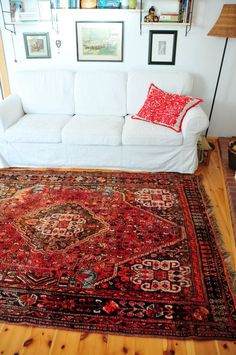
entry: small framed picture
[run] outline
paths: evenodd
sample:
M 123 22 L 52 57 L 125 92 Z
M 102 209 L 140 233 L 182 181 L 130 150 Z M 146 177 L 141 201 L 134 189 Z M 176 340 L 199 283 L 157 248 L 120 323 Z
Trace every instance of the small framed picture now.
M 81 61 L 122 62 L 123 60 L 123 39 L 124 23 L 120 21 L 108 21 L 104 22 L 98 21 L 95 22 L 91 21 L 77 21 L 76 24 L 77 57 L 77 61 Z
M 165 65 L 174 65 L 175 63 L 176 53 L 177 35 L 177 31 L 165 31 L 159 30 L 157 31 L 155 30 L 149 32 L 149 47 L 148 60 L 148 64 Z
M 50 42 L 49 37 L 49 33 L 23 33 L 26 54 L 26 58 L 33 59 L 33 58 L 37 59 L 42 58 L 51 58 Z

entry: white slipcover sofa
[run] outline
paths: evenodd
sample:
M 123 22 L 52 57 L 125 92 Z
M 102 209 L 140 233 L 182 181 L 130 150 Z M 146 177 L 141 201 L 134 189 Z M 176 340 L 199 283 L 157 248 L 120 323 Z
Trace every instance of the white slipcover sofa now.
M 23 71 L 16 73 L 13 88 L 16 93 L 8 97 L 0 103 L 0 167 L 69 167 L 156 171 L 170 171 L 192 173 L 196 170 L 198 164 L 197 155 L 197 140 L 199 136 L 208 126 L 208 118 L 199 105 L 189 110 L 184 118 L 182 126 L 182 132 L 178 133 L 169 128 L 131 118 L 131 114 L 136 114 L 144 103 L 149 85 L 153 83 L 160 88 L 171 93 L 190 95 L 193 84 L 193 78 L 188 73 L 173 71 L 168 72 L 147 70 L 139 70 L 127 72 L 95 71 L 82 71 L 57 70 L 53 71 Z

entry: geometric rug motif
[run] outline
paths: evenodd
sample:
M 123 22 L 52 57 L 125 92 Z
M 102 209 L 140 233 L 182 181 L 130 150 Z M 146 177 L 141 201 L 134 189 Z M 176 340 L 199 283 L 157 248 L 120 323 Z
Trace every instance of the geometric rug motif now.
M 211 216 L 208 203 L 199 177 L 187 174 L 165 173 L 91 172 L 15 170 L 1 170 L 0 177 L 0 321 L 5 322 L 71 329 L 79 331 L 179 338 L 213 339 L 236 339 L 235 296 L 232 289 L 232 273 L 228 272 L 218 240 L 220 235 Z

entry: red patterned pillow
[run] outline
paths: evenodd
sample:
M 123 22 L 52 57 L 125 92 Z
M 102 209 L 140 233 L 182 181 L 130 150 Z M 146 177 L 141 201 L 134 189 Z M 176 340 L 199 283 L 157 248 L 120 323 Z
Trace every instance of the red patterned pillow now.
M 132 116 L 132 118 L 137 119 L 143 120 L 171 128 L 177 132 L 181 132 L 182 122 L 188 110 L 195 106 L 203 101 L 198 98 L 194 98 L 187 96 L 183 96 L 181 95 L 168 93 L 158 88 L 153 84 L 151 84 L 148 91 L 148 95 L 145 101 L 143 106 L 137 114 Z

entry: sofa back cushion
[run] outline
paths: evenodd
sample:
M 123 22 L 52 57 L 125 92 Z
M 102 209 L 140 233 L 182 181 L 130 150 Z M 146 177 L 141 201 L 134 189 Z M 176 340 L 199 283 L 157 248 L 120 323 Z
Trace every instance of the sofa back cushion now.
M 28 114 L 34 114 L 38 113 L 45 114 L 74 114 L 74 73 L 71 71 L 56 70 L 54 71 L 21 71 L 16 73 L 14 86 L 13 90 L 21 96 L 24 111 Z
M 159 88 L 170 93 L 178 94 L 183 95 L 190 95 L 193 85 L 193 80 L 190 74 L 183 72 L 171 72 L 144 70 L 137 70 L 135 71 L 131 71 L 128 73 L 127 96 L 127 110 L 128 114 L 134 114 L 139 111 L 147 97 L 149 87 L 152 83 Z
M 100 71 L 85 71 L 81 72 L 77 72 L 75 76 L 75 113 L 79 115 L 109 115 L 122 116 L 126 115 L 126 103 L 127 73 L 122 72 Z

